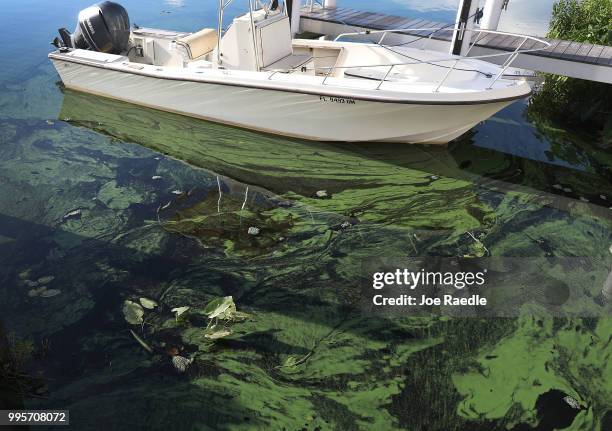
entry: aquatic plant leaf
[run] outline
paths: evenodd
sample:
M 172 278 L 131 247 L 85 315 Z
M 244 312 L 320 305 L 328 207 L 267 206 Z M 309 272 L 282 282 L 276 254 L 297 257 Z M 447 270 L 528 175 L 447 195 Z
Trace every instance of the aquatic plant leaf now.
M 231 317 L 232 313 L 236 311 L 236 307 L 232 296 L 226 296 L 228 297 L 217 298 L 209 302 L 205 308 L 204 313 L 211 319 L 215 318 L 226 319 Z
M 43 284 L 48 284 L 56 278 L 53 276 L 43 276 L 45 277 L 41 277 L 37 280 L 38 284 L 45 285 Z
M 297 358 L 293 356 L 289 356 L 285 361 L 283 365 L 283 367 L 292 367 L 296 366 L 297 360 Z
M 175 313 L 175 318 L 178 320 L 179 317 L 191 308 L 188 306 L 184 306 L 182 307 L 177 307 L 172 309 L 171 311 Z
M 47 298 L 56 296 L 60 294 L 61 294 L 61 290 L 57 289 L 49 289 L 43 288 L 43 290 L 40 294 L 41 297 Z
M 46 287 L 42 286 L 43 287 L 36 288 L 32 288 L 32 289 L 28 291 L 28 296 L 31 297 L 36 297 L 41 295 L 46 289 Z
M 125 300 L 122 310 L 126 321 L 131 324 L 136 325 L 143 323 L 144 310 L 141 305 L 135 302 L 129 300 Z
M 244 320 L 248 318 L 249 316 L 249 314 L 244 312 L 238 311 L 233 311 L 230 316 L 232 320 Z
M 158 303 L 155 301 L 151 299 L 143 297 L 142 296 L 139 300 L 140 304 L 146 309 L 153 309 L 157 307 L 158 307 Z
M 222 329 L 220 330 L 205 334 L 205 337 L 213 340 L 222 338 L 228 336 L 232 334 L 232 331 L 228 329 Z
M 153 349 L 137 334 L 132 330 L 130 328 L 130 332 L 135 339 L 147 352 L 152 353 L 153 353 Z

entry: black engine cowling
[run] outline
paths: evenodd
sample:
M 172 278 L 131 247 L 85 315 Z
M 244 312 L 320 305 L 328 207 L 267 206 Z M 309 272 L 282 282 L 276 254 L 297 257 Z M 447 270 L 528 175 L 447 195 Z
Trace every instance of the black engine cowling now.
M 129 17 L 126 11 L 121 5 L 110 1 L 106 1 L 91 6 L 79 12 L 77 28 L 72 36 L 66 29 L 60 29 L 59 32 L 62 39 L 62 45 L 72 48 L 88 49 L 100 52 L 118 54 L 125 51 L 128 46 L 130 31 Z

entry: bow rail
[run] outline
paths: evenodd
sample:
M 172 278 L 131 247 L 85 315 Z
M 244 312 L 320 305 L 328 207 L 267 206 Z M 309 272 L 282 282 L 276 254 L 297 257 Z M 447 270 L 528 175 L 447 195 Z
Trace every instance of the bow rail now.
M 395 45 L 382 45 L 385 39 L 389 33 L 398 33 L 431 31 L 430 35 L 418 37 L 413 41 L 398 46 L 409 44 L 421 39 L 425 40 L 420 49 L 424 51 L 435 34 L 443 31 L 452 32 L 458 31 L 462 32 L 461 37 L 465 37 L 465 33 L 472 33 L 473 40 L 464 56 L 447 55 L 448 57 L 438 59 L 363 65 L 341 66 L 325 66 L 310 68 L 305 67 L 272 71 L 269 80 L 277 73 L 290 73 L 294 71 L 305 71 L 312 70 L 316 72 L 322 70 L 327 71 L 321 85 L 325 85 L 327 80 L 334 71 L 341 70 L 360 69 L 374 67 L 388 67 L 387 71 L 377 84 L 376 91 L 380 89 L 395 67 L 399 66 L 425 64 L 452 63 L 444 77 L 432 92 L 438 92 L 456 68 L 460 60 L 473 59 L 484 60 L 499 57 L 509 56 L 507 60 L 501 65 L 501 69 L 487 88 L 491 90 L 493 86 L 511 66 L 519 55 L 544 50 L 552 45 L 548 42 L 532 36 L 494 30 L 434 27 L 436 28 L 406 28 L 379 30 L 371 30 L 343 33 L 338 35 L 333 41 L 349 36 L 368 36 L 381 34 L 380 39 L 375 43 L 384 48 L 392 49 Z M 512 36 L 521 41 L 513 51 L 502 53 L 490 54 L 467 57 L 472 50 L 486 35 L 493 35 Z M 528 40 L 534 42 L 530 48 L 524 50 L 523 47 Z M 402 52 L 392 51 L 398 54 L 405 56 Z

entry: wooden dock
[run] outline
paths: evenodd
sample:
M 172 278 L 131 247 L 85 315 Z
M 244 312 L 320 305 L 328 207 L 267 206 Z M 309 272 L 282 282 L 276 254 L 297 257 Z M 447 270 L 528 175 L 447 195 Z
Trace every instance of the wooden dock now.
M 612 84 L 612 47 L 540 37 L 552 45 L 545 50 L 519 55 L 513 66 L 519 68 L 556 74 Z M 395 29 L 409 28 L 414 30 L 397 34 L 394 43 L 404 40 L 409 42 L 430 34 L 430 30 L 419 31 L 418 29 L 443 28 L 451 28 L 453 24 L 362 11 L 345 8 L 328 9 L 304 7 L 301 14 L 301 30 L 327 35 L 335 35 L 355 31 Z M 483 34 L 470 52 L 470 57 L 514 51 L 524 39 L 519 37 L 492 34 L 487 36 Z M 452 37 L 452 31 L 435 33 L 428 48 L 448 51 Z M 535 48 L 536 42 L 528 41 L 521 49 Z M 488 60 L 503 63 L 508 57 L 502 56 Z M 391 40 L 386 38 L 386 44 Z

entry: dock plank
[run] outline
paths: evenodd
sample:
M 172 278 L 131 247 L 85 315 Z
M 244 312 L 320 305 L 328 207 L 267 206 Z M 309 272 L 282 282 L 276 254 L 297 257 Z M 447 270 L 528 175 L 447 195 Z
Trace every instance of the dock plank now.
M 557 58 L 562 58 L 563 53 L 568 49 L 571 44 L 571 42 L 567 41 L 560 41 L 556 46 L 554 50 L 552 50 L 552 55 L 550 56 Z
M 564 58 L 570 58 L 571 56 L 576 54 L 581 47 L 583 43 L 572 41 L 565 51 L 562 54 Z
M 513 39 L 513 36 L 505 35 L 495 35 L 495 36 L 491 41 L 487 43 L 487 45 L 493 48 L 501 49 L 504 45 L 504 41 L 509 39 Z
M 429 37 L 434 30 L 418 30 L 428 28 L 444 28 L 450 24 L 407 17 L 362 11 L 349 8 L 326 9 L 317 7 L 312 11 L 307 7 L 302 7 L 302 17 L 310 19 L 375 30 L 406 28 L 414 29 L 403 33 L 417 37 Z M 552 44 L 549 48 L 524 54 L 602 66 L 612 67 L 612 47 L 553 39 L 540 38 Z M 479 37 L 475 33 L 471 38 L 472 43 L 477 38 L 476 46 L 501 51 L 514 51 L 521 43 L 524 38 L 507 35 L 484 34 Z M 431 38 L 448 41 L 452 40 L 452 32 L 436 32 Z M 521 48 L 527 50 L 539 48 L 539 43 L 528 39 Z
M 514 51 L 515 50 L 523 43 L 524 39 L 523 37 L 509 36 L 509 37 L 504 39 L 499 45 L 498 47 L 501 49 L 510 51 Z
M 598 61 L 603 51 L 604 47 L 596 45 L 592 49 L 589 53 L 587 60 L 588 63 L 592 64 L 596 64 Z
M 492 40 L 498 36 L 499 35 L 493 34 L 485 34 L 479 41 L 477 44 L 479 46 L 485 46 L 489 47 L 491 43 Z
M 412 24 L 420 20 L 416 20 L 408 18 L 403 18 L 393 24 L 394 29 L 401 29 L 410 28 Z
M 595 45 L 587 43 L 583 43 L 575 53 L 566 54 L 567 60 L 573 61 L 588 62 L 589 56 L 590 51 L 593 49 Z
M 531 49 L 535 49 L 539 47 L 543 47 L 543 45 L 536 41 L 530 39 L 526 41 L 522 49 L 530 50 Z
M 353 25 L 361 27 L 366 27 L 371 22 L 382 17 L 378 14 L 374 14 L 365 12 L 351 17 L 350 20 L 346 20 L 347 23 Z
M 602 52 L 596 64 L 601 65 L 609 65 L 610 58 L 611 60 L 612 58 L 612 47 L 608 46 L 606 46 L 602 51 Z
M 420 26 L 419 28 L 427 29 L 434 28 L 439 26 L 439 23 L 431 21 L 426 21 L 424 25 Z M 428 36 L 433 30 L 417 30 L 413 32 L 415 35 L 422 36 Z
M 546 57 L 551 57 L 558 44 L 563 41 L 554 39 L 549 41 L 552 44 L 547 49 L 540 51 L 539 51 L 534 54 Z
M 377 29 L 381 30 L 384 29 L 394 29 L 396 24 L 396 23 L 400 22 L 404 20 L 404 18 L 400 17 L 392 16 L 389 16 L 382 18 L 375 21 L 370 25 L 374 26 Z

